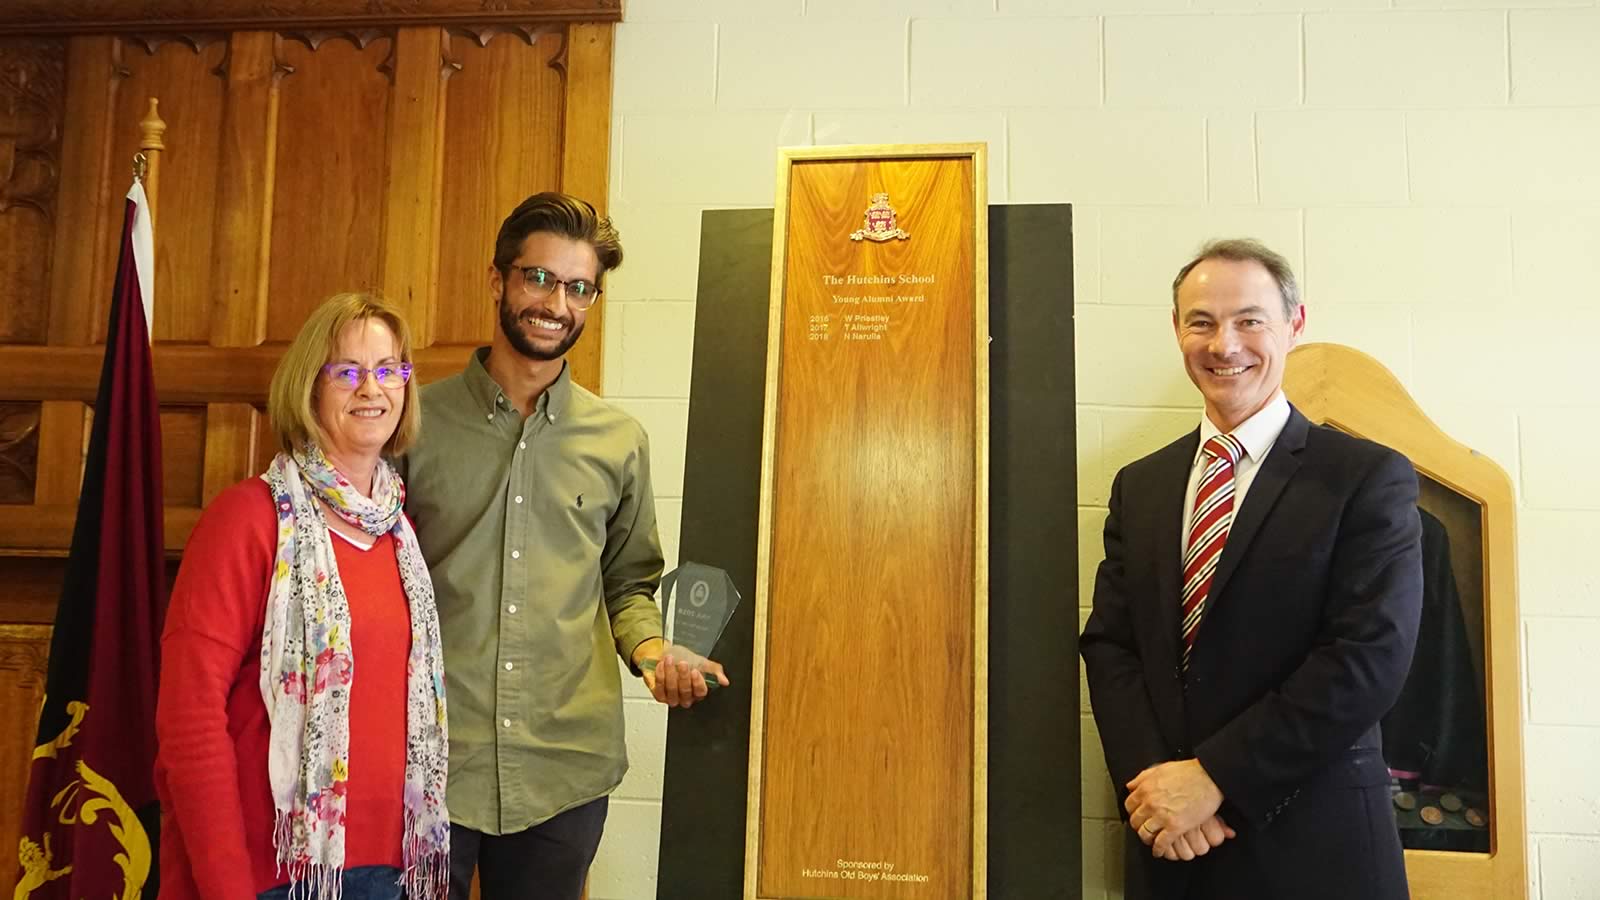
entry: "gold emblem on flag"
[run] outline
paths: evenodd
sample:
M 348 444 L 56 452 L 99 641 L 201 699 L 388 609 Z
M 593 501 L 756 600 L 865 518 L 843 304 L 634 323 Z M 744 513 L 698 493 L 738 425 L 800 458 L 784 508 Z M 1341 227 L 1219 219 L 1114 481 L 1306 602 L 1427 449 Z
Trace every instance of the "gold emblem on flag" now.
M 115 900 L 139 900 L 152 864 L 152 851 L 147 834 L 136 814 L 111 781 L 94 770 L 81 758 L 73 765 L 78 776 L 52 798 L 50 808 L 58 812 L 58 823 L 70 826 L 93 826 L 100 822 L 101 813 L 109 814 L 105 824 L 123 851 L 111 860 L 123 873 L 123 891 Z M 14 893 L 14 900 L 24 900 L 45 885 L 71 872 L 73 864 L 55 868 L 50 832 L 42 834 L 42 845 L 25 834 L 19 839 L 19 860 L 24 871 Z M 71 747 L 89 709 L 86 703 L 72 700 L 67 707 L 73 719 L 59 736 L 35 749 L 33 760 L 59 758 L 59 752 Z
M 882 192 L 873 195 L 871 204 L 864 213 L 863 227 L 850 235 L 851 240 L 860 241 L 864 239 L 879 242 L 883 242 L 895 239 L 906 240 L 910 238 L 909 234 L 898 226 L 896 211 L 890 203 L 888 192 Z

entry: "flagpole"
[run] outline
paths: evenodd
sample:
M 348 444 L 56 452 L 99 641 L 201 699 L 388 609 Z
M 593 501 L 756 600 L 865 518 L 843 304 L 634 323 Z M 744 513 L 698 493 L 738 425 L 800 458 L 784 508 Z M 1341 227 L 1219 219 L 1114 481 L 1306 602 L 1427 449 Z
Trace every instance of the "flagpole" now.
M 134 157 L 134 177 L 142 182 L 147 200 L 148 211 L 153 225 L 155 221 L 160 157 L 165 148 L 163 138 L 167 125 L 158 112 L 159 99 L 152 97 L 149 101 L 147 114 L 140 122 L 141 137 L 140 150 Z
M 45 699 L 41 707 L 16 857 L 27 868 L 18 897 L 36 888 L 35 897 L 137 897 L 156 886 L 146 886 L 158 859 L 159 804 L 153 778 L 156 752 L 154 726 L 165 576 L 160 425 L 151 351 L 154 258 L 151 207 L 164 128 L 152 99 L 126 203 L 105 347 L 72 539 L 52 633 Z
M 131 232 L 131 241 L 135 262 L 134 268 L 140 283 L 140 297 L 143 306 L 147 340 L 154 346 L 155 324 L 153 318 L 155 264 L 154 235 L 155 211 L 161 154 L 165 148 L 163 137 L 167 126 L 158 113 L 158 99 L 151 97 L 145 118 L 140 121 L 141 138 L 140 149 L 133 157 L 133 183 L 127 198 L 135 204 L 136 211 Z

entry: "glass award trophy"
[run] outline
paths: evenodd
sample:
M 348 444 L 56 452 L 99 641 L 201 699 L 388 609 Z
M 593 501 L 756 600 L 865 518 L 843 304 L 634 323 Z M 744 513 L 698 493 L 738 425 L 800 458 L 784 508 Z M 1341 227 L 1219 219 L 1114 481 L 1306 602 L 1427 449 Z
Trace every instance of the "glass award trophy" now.
M 664 656 L 670 659 L 683 661 L 704 671 L 704 663 L 711 658 L 716 644 L 741 599 L 729 575 L 722 569 L 694 562 L 685 562 L 664 577 L 661 586 L 665 608 L 668 648 Z M 709 673 L 705 679 L 708 690 L 716 690 L 720 685 Z M 653 672 L 656 660 L 645 660 L 642 667 Z

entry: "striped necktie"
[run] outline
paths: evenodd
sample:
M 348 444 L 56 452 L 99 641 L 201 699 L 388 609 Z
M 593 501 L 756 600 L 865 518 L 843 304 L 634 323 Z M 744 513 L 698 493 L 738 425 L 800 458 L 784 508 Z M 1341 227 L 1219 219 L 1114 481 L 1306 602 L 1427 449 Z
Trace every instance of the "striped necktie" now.
M 1184 560 L 1181 632 L 1183 641 L 1182 668 L 1187 671 L 1197 631 L 1202 618 L 1215 571 L 1223 550 L 1233 517 L 1235 485 L 1235 464 L 1245 454 L 1242 444 L 1230 435 L 1218 435 L 1209 439 L 1203 447 L 1207 462 L 1195 499 L 1194 509 L 1190 519 Z

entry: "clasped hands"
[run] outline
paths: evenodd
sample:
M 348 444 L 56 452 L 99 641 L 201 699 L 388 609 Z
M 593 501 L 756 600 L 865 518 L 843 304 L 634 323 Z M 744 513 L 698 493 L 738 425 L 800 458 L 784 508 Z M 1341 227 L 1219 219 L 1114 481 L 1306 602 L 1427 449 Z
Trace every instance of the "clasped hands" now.
M 1196 759 L 1160 763 L 1144 770 L 1126 785 L 1130 793 L 1124 804 L 1130 815 L 1129 823 L 1144 844 L 1151 847 L 1153 856 L 1174 861 L 1188 861 L 1204 854 L 1237 834 L 1217 814 L 1224 795 Z
M 694 653 L 681 646 L 670 644 L 660 638 L 651 638 L 638 645 L 632 656 L 634 666 L 640 669 L 645 685 L 657 701 L 670 707 L 687 708 L 708 695 L 707 679 L 714 678 L 721 687 L 729 686 L 730 682 L 721 664 Z M 644 665 L 647 660 L 654 660 L 654 666 Z

